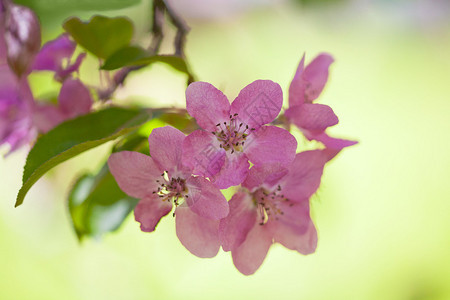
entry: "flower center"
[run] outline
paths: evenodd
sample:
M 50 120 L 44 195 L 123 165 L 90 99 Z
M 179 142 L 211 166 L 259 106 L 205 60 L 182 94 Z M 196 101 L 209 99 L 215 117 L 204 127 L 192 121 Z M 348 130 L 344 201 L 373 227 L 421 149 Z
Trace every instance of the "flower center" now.
M 216 126 L 216 131 L 211 133 L 217 137 L 217 139 L 220 143 L 220 147 L 226 151 L 231 150 L 231 154 L 237 151 L 242 152 L 245 141 L 248 136 L 256 128 L 251 128 L 246 124 L 237 121 L 238 114 L 236 113 L 229 116 L 229 120 L 222 123 L 218 123 Z
M 293 206 L 295 204 L 292 202 L 281 193 L 282 188 L 279 184 L 274 191 L 268 191 L 264 188 L 260 188 L 252 193 L 254 203 L 257 207 L 257 211 L 260 221 L 259 225 L 263 225 L 267 223 L 270 219 L 274 220 L 278 220 L 280 215 L 283 215 L 284 213 L 280 207 L 280 203 L 289 203 L 289 206 Z
M 155 180 L 159 184 L 157 190 L 153 191 L 153 194 L 157 194 L 159 198 L 163 201 L 173 202 L 174 206 L 178 206 L 182 204 L 184 199 L 190 197 L 187 195 L 188 189 L 186 185 L 185 179 L 178 177 L 173 177 L 169 178 L 167 170 L 161 174 L 162 179 Z

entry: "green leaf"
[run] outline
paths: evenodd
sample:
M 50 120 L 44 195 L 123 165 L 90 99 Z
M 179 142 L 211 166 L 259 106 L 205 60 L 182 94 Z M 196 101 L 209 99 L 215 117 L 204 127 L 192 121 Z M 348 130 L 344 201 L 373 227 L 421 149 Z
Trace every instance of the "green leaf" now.
M 148 135 L 146 136 L 141 135 L 138 131 L 135 131 L 124 137 L 120 139 L 119 140 L 113 147 L 112 152 L 129 151 L 136 151 L 147 155 L 149 154 Z M 144 126 L 146 125 L 143 125 L 139 130 Z
M 119 188 L 106 163 L 97 175 L 93 175 L 89 174 L 85 174 L 79 178 L 72 188 L 68 200 L 68 206 L 73 226 L 79 240 L 81 241 L 85 236 L 98 237 L 105 233 L 117 230 L 128 215 L 138 203 L 139 199 L 131 198 Z M 148 137 L 139 133 L 138 129 L 118 139 L 111 152 L 128 151 L 137 151 L 148 155 L 149 151 L 148 142 Z
M 172 113 L 163 113 L 158 119 L 182 131 L 183 133 L 188 134 L 198 129 L 200 129 L 199 128 L 194 118 L 190 117 L 188 114 Z
M 124 17 L 119 17 L 111 18 L 103 16 L 95 16 L 86 23 L 75 17 L 68 19 L 63 25 L 64 29 L 71 35 L 78 44 L 98 57 L 103 59 L 107 59 L 111 55 L 122 48 L 129 45 L 133 36 L 133 25 L 130 20 Z
M 73 223 L 74 229 L 80 241 L 86 236 L 98 237 L 105 233 L 114 231 L 118 229 L 125 219 L 137 204 L 139 200 L 128 196 L 120 189 L 108 168 L 107 163 L 97 175 L 84 175 L 80 177 L 73 187 L 69 195 L 68 204 L 70 215 Z
M 126 109 L 116 107 L 113 107 L 89 114 L 64 122 L 44 135 L 40 137 L 28 155 L 23 174 L 23 184 L 18 194 L 15 206 L 22 204 L 25 196 L 33 184 L 49 170 L 55 166 L 83 152 L 130 132 L 151 118 L 151 116 L 147 111 Z
M 184 59 L 178 56 L 172 55 L 153 55 L 149 53 L 144 49 L 140 47 L 136 46 L 128 46 L 119 50 L 110 56 L 105 62 L 101 68 L 105 70 L 113 70 L 127 66 L 142 66 L 152 64 L 158 62 L 164 63 L 169 65 L 179 71 L 189 74 L 188 68 L 186 63 Z

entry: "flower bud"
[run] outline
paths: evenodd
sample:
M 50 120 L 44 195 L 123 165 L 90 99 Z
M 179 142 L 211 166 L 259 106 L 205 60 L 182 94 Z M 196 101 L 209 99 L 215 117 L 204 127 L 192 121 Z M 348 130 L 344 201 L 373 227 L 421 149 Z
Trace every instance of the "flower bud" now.
M 32 10 L 26 7 L 12 4 L 8 4 L 6 7 L 6 15 L 4 27 L 4 30 L 7 53 L 7 59 L 10 67 L 19 78 L 28 71 L 33 61 L 35 56 L 40 49 L 41 41 L 40 25 L 37 17 Z

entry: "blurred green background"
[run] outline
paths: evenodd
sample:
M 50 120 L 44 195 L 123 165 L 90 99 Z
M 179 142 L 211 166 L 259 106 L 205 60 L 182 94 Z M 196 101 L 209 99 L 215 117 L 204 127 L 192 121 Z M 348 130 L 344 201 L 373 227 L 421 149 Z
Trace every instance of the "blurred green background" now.
M 188 39 L 187 55 L 199 79 L 213 83 L 233 99 L 242 87 L 257 79 L 271 79 L 282 85 L 285 95 L 301 56 L 306 52 L 307 63 L 320 52 L 327 51 L 335 57 L 328 83 L 319 103 L 330 104 L 342 122 L 329 131 L 337 136 L 358 139 L 360 144 L 345 150 L 327 166 L 320 189 L 312 200 L 312 214 L 319 233 L 319 244 L 315 254 L 304 256 L 277 245 L 272 247 L 267 258 L 255 275 L 246 278 L 234 268 L 229 253 L 220 252 L 215 259 L 200 259 L 190 254 L 176 239 L 173 218 L 165 217 L 154 234 L 142 233 L 131 215 L 117 233 L 107 235 L 101 240 L 87 240 L 80 246 L 72 230 L 65 202 L 66 193 L 78 174 L 101 167 L 111 143 L 93 150 L 59 166 L 34 186 L 22 207 L 14 209 L 14 200 L 20 185 L 26 149 L 0 160 L 0 299 L 325 299 L 400 300 L 450 299 L 450 118 L 450 9 L 447 1 L 290 1 L 190 1 L 173 1 L 174 8 L 187 19 L 191 29 Z M 148 105 L 184 105 L 185 77 L 165 66 L 155 65 L 131 76 L 117 96 L 124 101 L 138 102 Z M 62 19 L 70 14 L 85 18 L 100 12 L 49 8 L 39 6 L 45 40 L 58 35 Z M 101 12 L 110 15 L 127 15 L 135 21 L 139 39 L 146 41 L 150 3 L 143 1 L 137 5 L 121 10 Z M 164 50 L 171 52 L 171 41 L 165 41 Z M 174 36 L 173 28 L 167 28 L 168 36 Z M 86 70 L 82 75 L 91 76 Z

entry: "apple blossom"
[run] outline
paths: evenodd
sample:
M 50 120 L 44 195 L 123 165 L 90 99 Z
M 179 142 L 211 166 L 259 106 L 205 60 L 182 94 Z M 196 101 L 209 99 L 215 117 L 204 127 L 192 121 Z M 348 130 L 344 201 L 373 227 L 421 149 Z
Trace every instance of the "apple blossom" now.
M 220 222 L 219 232 L 223 249 L 232 253 L 233 261 L 238 270 L 245 275 L 253 274 L 263 262 L 271 245 L 277 242 L 289 249 L 295 250 L 303 254 L 309 254 L 314 252 L 317 244 L 317 234 L 309 213 L 309 199 L 315 192 L 319 186 L 324 166 L 327 160 L 327 154 L 321 150 L 314 150 L 300 153 L 296 155 L 295 159 L 289 168 L 284 168 L 278 163 L 266 164 L 252 167 L 240 190 L 230 200 L 230 214 Z
M 186 89 L 186 105 L 188 113 L 195 118 L 198 124 L 202 129 L 194 131 L 185 140 L 183 146 L 185 161 L 193 170 L 194 174 L 210 177 L 219 188 L 226 188 L 240 184 L 246 177 L 250 165 L 249 161 L 256 165 L 264 163 L 277 162 L 287 165 L 293 160 L 297 145 L 295 138 L 287 130 L 274 126 L 264 126 L 276 118 L 280 112 L 283 100 L 280 86 L 269 80 L 257 80 L 245 87 L 231 104 L 223 93 L 210 84 L 203 82 L 194 82 Z
M 193 254 L 200 257 L 212 257 L 216 255 L 220 247 L 218 236 L 219 220 L 228 215 L 229 210 L 228 203 L 218 188 L 202 176 L 192 176 L 191 169 L 184 166 L 182 162 L 182 154 L 184 135 L 181 131 L 169 126 L 154 129 L 149 137 L 150 153 L 151 157 L 137 152 L 125 151 L 113 153 L 108 160 L 108 165 L 120 188 L 130 196 L 140 199 L 134 213 L 137 221 L 141 223 L 141 231 L 153 232 L 161 218 L 166 215 L 175 207 L 174 214 L 175 218 L 177 235 L 183 245 Z

